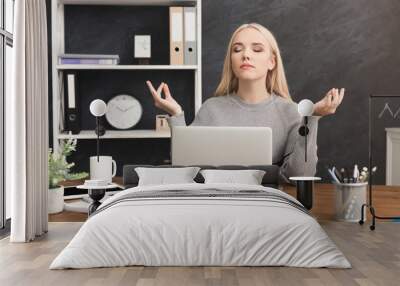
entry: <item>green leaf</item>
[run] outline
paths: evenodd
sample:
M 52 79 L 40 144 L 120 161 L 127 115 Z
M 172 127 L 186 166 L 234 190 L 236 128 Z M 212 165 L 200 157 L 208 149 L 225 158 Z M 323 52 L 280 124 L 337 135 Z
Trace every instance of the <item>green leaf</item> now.
M 59 153 L 54 153 L 53 149 L 49 147 L 48 160 L 48 170 L 49 184 L 49 188 L 53 188 L 58 187 L 60 182 L 66 180 L 70 180 L 86 178 L 89 174 L 87 172 L 83 172 L 72 174 L 70 173 L 70 169 L 76 164 L 73 162 L 67 162 L 66 157 L 70 155 L 74 151 L 76 151 L 77 139 L 69 139 L 65 142 L 64 140 L 60 145 L 60 149 Z

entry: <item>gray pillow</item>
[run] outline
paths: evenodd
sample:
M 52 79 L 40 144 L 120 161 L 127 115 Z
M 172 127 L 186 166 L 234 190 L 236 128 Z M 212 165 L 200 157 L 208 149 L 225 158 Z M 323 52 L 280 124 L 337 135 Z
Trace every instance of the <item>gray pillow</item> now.
M 209 169 L 205 169 L 200 171 L 201 175 L 205 178 L 205 183 L 234 183 L 241 184 L 260 185 L 262 184 L 262 180 L 266 172 L 261 170 L 223 170 Z
M 139 179 L 138 186 L 153 185 L 176 184 L 192 183 L 196 183 L 194 179 L 201 168 L 197 167 L 193 167 L 171 168 L 156 168 L 136 167 L 135 170 L 138 175 Z

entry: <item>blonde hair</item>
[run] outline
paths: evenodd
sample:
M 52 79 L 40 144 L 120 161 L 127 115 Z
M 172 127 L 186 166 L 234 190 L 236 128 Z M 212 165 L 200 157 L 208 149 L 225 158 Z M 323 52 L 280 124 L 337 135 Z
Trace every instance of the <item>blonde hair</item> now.
M 275 67 L 271 70 L 269 70 L 266 79 L 266 88 L 269 93 L 273 92 L 279 96 L 291 100 L 291 99 L 282 61 L 279 48 L 276 40 L 272 33 L 265 27 L 257 23 L 251 23 L 247 24 L 243 24 L 234 31 L 229 42 L 227 52 L 225 58 L 221 80 L 215 92 L 214 96 L 220 96 L 227 95 L 238 90 L 238 79 L 235 75 L 232 69 L 231 60 L 232 48 L 233 40 L 237 33 L 246 28 L 253 28 L 257 30 L 265 37 L 271 48 L 271 52 L 275 58 Z

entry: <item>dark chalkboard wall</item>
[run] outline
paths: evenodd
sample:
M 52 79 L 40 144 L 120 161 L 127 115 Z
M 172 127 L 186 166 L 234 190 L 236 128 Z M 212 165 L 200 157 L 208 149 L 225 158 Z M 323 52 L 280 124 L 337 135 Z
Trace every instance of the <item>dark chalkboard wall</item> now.
M 400 0 L 358 0 L 352 1 L 342 0 L 330 1 L 308 0 L 284 1 L 280 0 L 270 1 L 231 1 L 227 0 L 213 1 L 205 0 L 203 5 L 203 93 L 205 98 L 212 94 L 219 81 L 227 43 L 234 29 L 243 23 L 258 22 L 271 30 L 276 37 L 282 53 L 285 68 L 292 97 L 297 102 L 306 97 L 316 102 L 332 87 L 345 87 L 347 91 L 344 100 L 335 115 L 322 118 L 319 123 L 318 146 L 318 175 L 328 178 L 324 168 L 326 164 L 340 166 L 366 165 L 368 161 L 368 94 L 400 94 L 400 75 L 398 69 L 400 65 L 400 39 L 399 35 L 400 19 Z M 380 162 L 385 160 L 385 146 L 375 152 Z M 379 183 L 384 183 L 384 174 L 377 172 L 381 179 Z M 391 124 L 400 125 L 400 116 Z M 386 135 L 380 134 L 383 143 Z
M 118 54 L 120 58 L 120 64 L 137 64 L 134 59 L 134 35 L 139 34 L 152 35 L 151 42 L 152 51 L 151 64 L 169 64 L 169 11 L 167 6 L 115 6 L 69 5 L 65 5 L 65 49 L 67 53 Z
M 372 93 L 377 94 L 400 94 L 400 89 L 398 68 L 400 64 L 400 38 L 398 32 L 400 25 L 400 0 L 357 0 L 353 1 L 343 0 L 330 1 L 308 0 L 284 1 L 280 0 L 270 1 L 261 0 L 243 1 L 221 0 L 217 1 L 203 0 L 202 54 L 203 66 L 203 101 L 212 96 L 220 78 L 226 47 L 231 34 L 238 25 L 250 22 L 258 22 L 271 30 L 277 38 L 281 51 L 292 97 L 297 102 L 306 97 L 317 102 L 331 87 L 345 87 L 347 91 L 343 102 L 335 115 L 322 118 L 319 125 L 318 146 L 319 161 L 317 174 L 327 179 L 325 164 L 350 167 L 355 163 L 366 166 L 368 159 L 368 95 Z M 156 162 L 158 158 L 168 156 L 169 140 L 150 140 L 146 144 L 136 143 L 132 140 L 133 149 L 140 150 L 140 154 L 148 154 L 142 161 Z M 86 27 L 98 41 L 98 47 L 102 45 L 102 29 L 108 29 L 104 26 Z M 159 17 L 147 17 L 147 24 L 163 25 L 165 16 Z M 375 151 L 381 163 L 385 157 L 385 148 Z M 107 142 L 112 147 L 114 143 L 117 148 L 122 148 L 121 143 Z M 128 25 L 137 25 L 132 17 Z M 125 160 L 135 163 L 135 156 Z M 88 39 L 76 39 L 84 44 Z
M 372 166 L 378 166 L 377 174 L 373 177 L 374 182 L 385 182 L 386 168 L 386 134 L 387 136 L 386 128 L 400 127 L 400 93 L 396 97 L 392 95 L 373 95 L 370 100 L 371 100 L 371 142 Z

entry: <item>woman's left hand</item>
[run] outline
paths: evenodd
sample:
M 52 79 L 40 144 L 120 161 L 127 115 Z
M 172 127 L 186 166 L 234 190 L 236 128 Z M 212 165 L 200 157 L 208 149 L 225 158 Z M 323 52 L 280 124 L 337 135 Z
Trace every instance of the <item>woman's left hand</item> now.
M 342 88 L 340 90 L 336 88 L 332 88 L 324 97 L 324 98 L 314 104 L 314 111 L 313 115 L 316 116 L 323 116 L 327 115 L 334 114 L 336 110 L 341 103 L 343 99 L 345 90 L 346 89 Z

